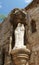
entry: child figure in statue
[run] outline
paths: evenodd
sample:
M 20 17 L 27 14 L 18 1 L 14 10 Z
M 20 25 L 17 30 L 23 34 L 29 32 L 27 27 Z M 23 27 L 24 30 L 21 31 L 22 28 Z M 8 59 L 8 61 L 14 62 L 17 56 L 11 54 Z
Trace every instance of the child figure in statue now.
M 23 24 L 19 23 L 18 24 L 15 30 L 15 45 L 13 49 L 13 50 L 16 49 L 22 48 L 26 48 L 26 46 L 24 44 L 24 34 L 25 28 Z

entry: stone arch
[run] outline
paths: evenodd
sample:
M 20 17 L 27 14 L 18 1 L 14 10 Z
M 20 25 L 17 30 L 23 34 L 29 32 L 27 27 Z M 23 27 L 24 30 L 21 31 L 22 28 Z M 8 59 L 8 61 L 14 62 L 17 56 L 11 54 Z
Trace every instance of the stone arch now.
M 14 47 L 15 41 L 15 36 L 14 32 L 18 24 L 19 23 L 24 24 L 25 29 L 24 40 L 24 44 L 25 46 L 28 40 L 27 37 L 27 32 L 26 34 L 27 30 L 28 23 L 27 20 L 27 13 L 21 9 L 15 8 L 17 9 L 12 10 L 10 16 L 10 22 L 13 27 L 12 40 L 12 49 Z

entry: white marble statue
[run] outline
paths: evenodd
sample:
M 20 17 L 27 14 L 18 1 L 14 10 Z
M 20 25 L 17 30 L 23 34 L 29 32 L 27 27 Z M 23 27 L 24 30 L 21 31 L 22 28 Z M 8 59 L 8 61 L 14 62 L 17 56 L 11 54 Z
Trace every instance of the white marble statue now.
M 21 49 L 25 49 L 30 52 L 30 50 L 26 48 L 26 46 L 24 44 L 24 36 L 25 28 L 23 24 L 19 23 L 16 28 L 15 31 L 15 45 L 13 49 L 13 50 L 23 48 Z M 12 36 L 10 36 L 10 42 L 9 49 L 9 53 L 10 53 L 12 49 L 11 46 L 12 40 Z
M 15 45 L 13 49 L 24 48 L 26 48 L 26 46 L 24 46 L 24 33 L 25 29 L 23 24 L 19 23 L 16 29 L 15 30 Z

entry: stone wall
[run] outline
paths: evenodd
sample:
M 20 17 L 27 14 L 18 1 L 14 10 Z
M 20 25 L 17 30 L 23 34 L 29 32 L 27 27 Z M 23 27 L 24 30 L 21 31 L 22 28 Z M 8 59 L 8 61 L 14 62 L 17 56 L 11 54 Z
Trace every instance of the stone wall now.
M 9 17 L 7 18 L 1 23 L 1 28 L 0 31 L 1 33 L 0 33 L 0 37 L 1 39 L 0 39 L 0 49 L 1 51 L 0 51 L 0 65 L 2 64 L 3 65 L 2 63 L 3 63 L 3 60 L 2 60 L 3 59 L 3 53 L 4 53 L 5 56 L 5 61 L 4 61 L 5 65 L 7 65 L 7 64 L 10 65 L 10 62 L 7 62 L 10 61 L 10 56 L 8 55 L 8 52 L 9 52 L 9 42 L 10 42 L 10 39 L 9 39 L 10 38 L 10 29 L 11 29 L 11 25 L 9 21 Z M 4 49 L 4 50 L 3 49 Z M 3 50 L 3 51 L 2 50 Z M 4 51 L 4 52 L 3 52 Z
M 39 65 L 39 4 L 37 7 L 33 7 L 33 8 L 28 10 L 28 14 L 30 15 L 30 23 L 29 34 L 28 41 L 29 39 L 29 44 L 26 44 L 28 45 L 26 46 L 30 48 L 32 52 L 31 52 L 30 65 Z M 32 33 L 31 26 L 32 18 L 35 22 L 36 24 L 36 32 Z

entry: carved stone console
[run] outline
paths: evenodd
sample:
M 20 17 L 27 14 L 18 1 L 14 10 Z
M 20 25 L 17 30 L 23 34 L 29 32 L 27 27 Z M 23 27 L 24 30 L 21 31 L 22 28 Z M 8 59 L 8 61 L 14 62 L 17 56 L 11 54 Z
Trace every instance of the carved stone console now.
M 12 49 L 11 53 L 10 53 L 12 57 L 12 62 L 16 65 L 29 65 L 29 62 L 30 50 L 26 49 L 16 49 L 14 50 Z

